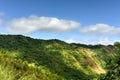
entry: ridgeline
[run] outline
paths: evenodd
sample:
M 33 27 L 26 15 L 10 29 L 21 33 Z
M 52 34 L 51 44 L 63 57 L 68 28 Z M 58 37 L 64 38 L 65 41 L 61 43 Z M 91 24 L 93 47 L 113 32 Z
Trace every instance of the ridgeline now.
M 20 35 L 0 35 L 0 80 L 119 80 L 120 78 L 119 73 L 120 75 L 120 43 L 118 42 L 117 42 L 113 45 L 107 45 L 109 46 L 101 45 L 88 45 L 71 43 L 71 44 L 66 43 L 66 42 L 55 39 L 49 40 L 35 39 L 28 37 Z

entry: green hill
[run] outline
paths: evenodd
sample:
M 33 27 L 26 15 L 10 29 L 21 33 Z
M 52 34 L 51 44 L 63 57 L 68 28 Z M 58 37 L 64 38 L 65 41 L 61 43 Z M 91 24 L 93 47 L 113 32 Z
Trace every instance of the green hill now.
M 119 80 L 120 77 L 118 76 L 120 67 L 119 68 L 120 57 L 119 53 L 120 43 L 115 43 L 115 45 L 110 45 L 106 46 L 102 45 L 92 45 L 74 44 L 76 43 L 69 44 L 59 40 L 55 39 L 49 40 L 35 39 L 28 37 L 20 35 L 0 35 L 0 80 Z

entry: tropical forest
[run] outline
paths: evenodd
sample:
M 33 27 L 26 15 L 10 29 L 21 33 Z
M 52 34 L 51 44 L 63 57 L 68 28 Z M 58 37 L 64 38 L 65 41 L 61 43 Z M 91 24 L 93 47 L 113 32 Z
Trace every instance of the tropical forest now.
M 115 41 L 114 45 L 106 45 L 108 46 L 102 45 L 88 45 L 73 43 L 67 43 L 63 41 L 56 39 L 47 40 L 30 38 L 30 37 L 19 35 L 0 35 L 0 80 L 120 80 L 120 43 Z

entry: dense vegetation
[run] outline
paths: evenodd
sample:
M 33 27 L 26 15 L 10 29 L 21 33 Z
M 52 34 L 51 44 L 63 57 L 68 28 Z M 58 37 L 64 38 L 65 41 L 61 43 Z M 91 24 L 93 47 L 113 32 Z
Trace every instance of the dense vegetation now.
M 120 43 L 116 41 L 115 45 L 110 45 L 106 46 L 102 45 L 94 45 L 96 46 L 91 45 L 75 44 L 76 43 L 69 44 L 59 40 L 55 39 L 51 40 L 47 40 L 33 39 L 32 38 L 19 35 L 0 35 L 0 80 L 119 80 L 120 78 L 119 73 L 120 75 Z

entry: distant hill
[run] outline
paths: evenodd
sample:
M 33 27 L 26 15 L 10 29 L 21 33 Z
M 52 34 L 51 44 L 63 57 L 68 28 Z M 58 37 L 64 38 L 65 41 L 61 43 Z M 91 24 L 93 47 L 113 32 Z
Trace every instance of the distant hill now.
M 117 74 L 119 74 L 120 62 L 119 64 L 120 54 L 119 56 L 120 43 L 116 41 L 115 45 L 107 45 L 109 46 L 101 45 L 88 45 L 71 43 L 71 44 L 66 43 L 66 42 L 55 39 L 49 40 L 35 39 L 28 37 L 20 35 L 0 35 L 0 79 L 5 80 L 119 80 L 120 78 Z

